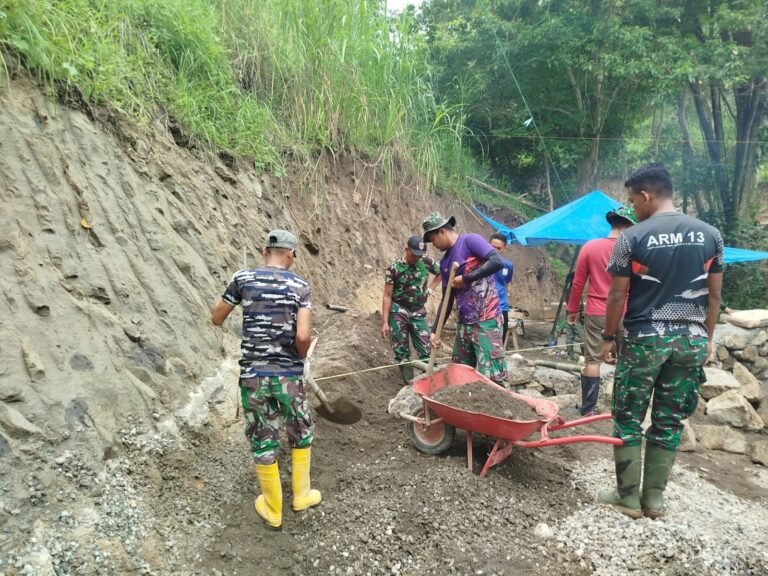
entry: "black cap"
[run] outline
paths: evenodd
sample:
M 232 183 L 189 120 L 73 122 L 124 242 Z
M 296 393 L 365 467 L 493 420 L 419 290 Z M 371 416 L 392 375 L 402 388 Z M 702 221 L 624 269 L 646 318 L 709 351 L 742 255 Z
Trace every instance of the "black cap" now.
M 407 246 L 411 251 L 414 256 L 422 256 L 426 253 L 426 248 L 423 240 L 421 235 L 414 235 L 409 238 L 407 242 Z

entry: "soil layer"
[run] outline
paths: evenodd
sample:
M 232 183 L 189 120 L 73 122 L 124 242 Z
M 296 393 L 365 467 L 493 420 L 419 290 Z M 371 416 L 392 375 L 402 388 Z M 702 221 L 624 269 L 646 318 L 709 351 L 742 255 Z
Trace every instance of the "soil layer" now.
M 440 389 L 432 395 L 433 399 L 450 406 L 464 410 L 485 414 L 511 420 L 528 421 L 538 419 L 536 411 L 528 404 L 507 392 L 480 381 L 476 381 L 459 386 L 452 386 Z

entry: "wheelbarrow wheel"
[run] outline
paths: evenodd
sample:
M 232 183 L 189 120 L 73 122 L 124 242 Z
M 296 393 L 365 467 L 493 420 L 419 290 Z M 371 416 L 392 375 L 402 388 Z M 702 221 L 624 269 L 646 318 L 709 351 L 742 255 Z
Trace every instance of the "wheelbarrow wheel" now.
M 409 438 L 413 446 L 419 451 L 425 454 L 432 455 L 437 455 L 442 453 L 448 449 L 453 442 L 455 435 L 455 427 L 441 422 L 430 425 L 429 429 L 424 425 L 416 422 L 408 421 L 407 426 Z M 420 406 L 412 411 L 411 415 L 420 418 L 424 418 L 424 408 Z

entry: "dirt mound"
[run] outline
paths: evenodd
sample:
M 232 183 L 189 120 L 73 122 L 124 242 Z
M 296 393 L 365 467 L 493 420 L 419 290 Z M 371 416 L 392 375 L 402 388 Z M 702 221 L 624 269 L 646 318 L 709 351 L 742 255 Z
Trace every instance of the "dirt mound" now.
M 491 415 L 507 419 L 524 421 L 538 419 L 538 414 L 530 405 L 516 398 L 507 392 L 488 385 L 481 381 L 477 381 L 458 386 L 443 388 L 430 396 L 437 401 L 464 410 Z

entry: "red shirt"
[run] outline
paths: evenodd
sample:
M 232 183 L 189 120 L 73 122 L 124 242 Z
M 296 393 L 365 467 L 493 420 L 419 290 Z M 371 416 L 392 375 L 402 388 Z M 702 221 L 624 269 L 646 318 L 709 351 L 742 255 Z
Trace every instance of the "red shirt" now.
M 566 309 L 568 313 L 577 313 L 585 285 L 588 280 L 588 289 L 585 313 L 592 316 L 606 316 L 606 301 L 612 280 L 612 276 L 606 271 L 610 256 L 616 241 L 616 238 L 602 238 L 589 241 L 582 247 L 577 260 L 573 283 Z

